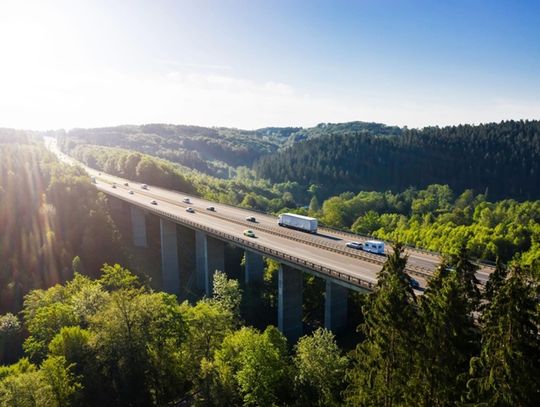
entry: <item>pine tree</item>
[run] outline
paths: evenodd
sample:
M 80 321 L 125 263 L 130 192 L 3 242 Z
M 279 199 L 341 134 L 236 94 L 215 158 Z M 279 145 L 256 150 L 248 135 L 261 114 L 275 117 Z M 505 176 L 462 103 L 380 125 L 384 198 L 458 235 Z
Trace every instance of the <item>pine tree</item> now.
M 464 376 L 468 369 L 468 364 L 477 347 L 477 343 L 472 316 L 468 312 L 468 306 L 466 294 L 464 288 L 461 284 L 456 271 L 449 271 L 443 264 L 430 281 L 428 287 L 420 301 L 420 314 L 422 325 L 423 337 L 419 344 L 418 351 L 415 361 L 415 371 L 412 377 L 412 381 L 415 391 L 408 394 L 410 398 L 407 404 L 425 406 L 446 406 L 458 402 L 465 388 Z
M 469 390 L 467 395 L 469 400 L 478 405 L 493 406 L 540 406 L 540 341 L 539 337 L 540 317 L 538 310 L 538 286 L 529 279 L 522 268 L 515 266 L 510 272 L 508 278 L 495 294 L 492 302 L 484 313 L 484 324 L 481 354 L 470 361 L 470 379 L 467 385 Z
M 495 270 L 491 273 L 489 279 L 486 284 L 484 295 L 484 298 L 490 303 L 493 299 L 496 293 L 504 282 L 507 276 L 508 272 L 505 265 L 501 261 L 499 257 L 497 257 Z
M 402 404 L 408 391 L 408 382 L 412 370 L 414 349 L 416 345 L 417 318 L 414 293 L 410 288 L 408 276 L 404 273 L 407 257 L 403 255 L 403 248 L 397 244 L 378 276 L 379 280 L 375 291 L 371 294 L 364 311 L 365 323 L 359 328 L 365 337 L 365 341 L 358 345 L 354 357 L 354 365 L 348 373 L 350 384 L 346 392 L 347 402 L 352 405 L 392 406 Z
M 460 246 L 458 253 L 450 256 L 447 262 L 450 268 L 456 271 L 461 284 L 462 284 L 466 292 L 467 299 L 469 306 L 469 312 L 479 311 L 480 299 L 479 281 L 476 277 L 476 271 L 478 270 L 478 266 L 471 261 L 470 255 L 464 243 Z

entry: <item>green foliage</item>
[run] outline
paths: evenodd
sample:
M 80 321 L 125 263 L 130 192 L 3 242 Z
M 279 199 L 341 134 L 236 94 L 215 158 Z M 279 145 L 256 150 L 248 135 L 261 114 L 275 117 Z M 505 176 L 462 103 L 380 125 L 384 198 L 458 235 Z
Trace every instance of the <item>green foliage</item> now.
M 532 406 L 540 404 L 540 391 L 538 385 L 540 374 L 540 343 L 539 336 L 540 317 L 538 305 L 538 283 L 531 282 L 529 274 L 519 267 L 514 267 L 507 278 L 497 291 L 483 316 L 483 326 L 482 349 L 480 355 L 470 360 L 470 379 L 467 386 L 469 388 L 468 399 L 476 405 L 489 406 Z
M 111 266 L 105 263 L 101 270 L 102 274 L 99 280 L 100 284 L 107 290 L 132 289 L 139 287 L 140 283 L 137 276 L 133 275 L 130 271 L 124 268 L 118 264 L 114 264 L 114 266 Z
M 443 264 L 429 283 L 428 287 L 420 301 L 419 315 L 421 324 L 414 360 L 414 372 L 411 376 L 410 381 L 412 390 L 407 396 L 407 404 L 422 406 L 447 406 L 460 402 L 461 396 L 465 390 L 465 377 L 470 359 L 477 351 L 478 344 L 472 315 L 469 310 L 467 293 L 456 270 L 448 271 Z
M 224 309 L 230 312 L 237 324 L 239 324 L 241 319 L 240 312 L 240 307 L 242 300 L 242 292 L 238 280 L 228 279 L 225 273 L 218 271 L 215 272 L 213 278 L 213 300 Z
M 73 369 L 74 365 L 68 365 L 64 357 L 60 356 L 51 356 L 44 361 L 40 369 L 43 374 L 45 381 L 50 387 L 52 393 L 58 407 L 66 407 L 71 405 L 74 401 L 74 397 L 81 389 L 81 384 L 77 382 L 71 370 Z
M 21 309 L 23 296 L 31 289 L 50 287 L 57 283 L 66 281 L 72 277 L 72 261 L 77 253 L 81 263 L 89 270 L 97 270 L 104 261 L 122 258 L 116 230 L 109 216 L 104 199 L 91 184 L 89 178 L 79 169 L 63 165 L 38 142 L 27 140 L 27 144 L 16 144 L 16 139 L 11 143 L 0 145 L 0 222 L 2 231 L 0 241 L 0 313 L 8 311 L 17 312 Z
M 287 362 L 286 353 L 286 340 L 275 328 L 269 327 L 262 334 L 252 328 L 243 328 L 225 338 L 221 347 L 216 353 L 215 364 L 218 388 L 216 396 L 223 394 L 231 403 L 236 400 L 235 396 L 241 399 L 244 405 L 268 406 L 276 404 L 279 400 L 280 388 L 286 386 L 290 373 Z
M 334 406 L 340 404 L 340 395 L 345 383 L 345 371 L 348 362 L 346 357 L 342 356 L 339 348 L 332 333 L 328 330 L 319 328 L 312 335 L 302 337 L 298 342 L 295 348 L 294 364 L 296 369 L 295 383 L 303 405 Z
M 0 370 L 0 406 L 11 407 L 38 407 L 42 406 L 61 407 L 72 405 L 81 387 L 71 372 L 72 366 L 66 364 L 65 359 L 61 357 L 51 357 L 46 360 L 39 369 L 34 365 L 30 364 L 27 359 L 22 359 L 16 364 Z
M 403 190 L 411 185 L 421 189 L 431 184 L 447 184 L 454 190 L 461 191 L 472 188 L 478 191 L 488 191 L 493 198 L 536 199 L 540 197 L 538 178 L 540 171 L 540 121 L 507 121 L 496 124 L 466 125 L 440 128 L 427 127 L 420 130 L 392 128 L 381 126 L 368 129 L 355 127 L 355 123 L 320 126 L 314 129 L 305 129 L 306 135 L 296 139 L 308 141 L 293 144 L 290 148 L 261 158 L 254 166 L 258 176 L 273 182 L 296 181 L 306 188 L 312 184 L 321 185 L 320 198 L 352 190 Z M 430 197 L 415 202 L 415 211 L 420 214 L 430 211 L 438 203 Z M 320 137 L 314 137 L 309 134 L 317 133 Z
M 377 287 L 366 304 L 364 311 L 365 321 L 359 328 L 366 340 L 358 345 L 354 354 L 354 365 L 348 372 L 349 383 L 346 400 L 349 405 L 361 405 L 384 406 L 403 405 L 410 391 L 409 379 L 413 370 L 414 350 L 417 345 L 418 317 L 415 305 L 416 299 L 410 287 L 408 276 L 404 272 L 407 258 L 402 255 L 402 248 L 398 245 L 393 250 L 378 277 Z
M 346 228 L 357 233 L 392 241 L 402 241 L 410 245 L 444 253 L 457 253 L 463 244 L 473 257 L 493 261 L 498 257 L 506 263 L 519 253 L 524 264 L 535 265 L 540 264 L 540 201 L 518 203 L 512 200 L 506 200 L 493 203 L 487 202 L 484 195 L 476 195 L 469 189 L 454 199 L 452 191 L 443 185 L 430 185 L 424 190 L 407 189 L 401 193 L 394 194 L 390 192 L 361 192 L 355 195 L 348 193 L 330 198 L 323 202 L 322 209 L 319 218 L 322 223 L 339 228 Z
M 253 131 L 225 128 L 209 128 L 194 126 L 159 124 L 150 124 L 139 126 L 122 126 L 94 129 L 73 129 L 60 137 L 60 142 L 63 147 L 72 149 L 82 144 L 94 144 L 128 149 L 156 156 L 182 165 L 210 175 L 222 178 L 228 177 L 230 170 L 239 166 L 250 166 L 254 160 L 263 155 L 274 152 L 285 142 L 292 132 L 299 129 L 291 128 L 267 128 Z M 129 158 L 128 167 L 135 167 L 136 154 Z

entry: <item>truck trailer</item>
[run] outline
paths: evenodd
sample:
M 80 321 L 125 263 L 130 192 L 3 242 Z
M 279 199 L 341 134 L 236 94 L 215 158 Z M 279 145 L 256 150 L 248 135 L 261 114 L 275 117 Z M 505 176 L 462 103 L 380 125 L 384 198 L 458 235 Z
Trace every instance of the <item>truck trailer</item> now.
M 286 227 L 303 231 L 311 233 L 316 233 L 317 231 L 318 222 L 316 218 L 309 217 L 301 215 L 294 214 L 288 213 L 284 213 L 280 215 L 279 214 L 278 223 L 279 226 Z

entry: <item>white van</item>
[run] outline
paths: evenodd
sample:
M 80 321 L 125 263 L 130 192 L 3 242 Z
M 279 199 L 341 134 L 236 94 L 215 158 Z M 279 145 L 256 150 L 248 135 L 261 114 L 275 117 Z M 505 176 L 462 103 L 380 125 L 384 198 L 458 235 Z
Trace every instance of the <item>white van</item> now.
M 384 242 L 380 241 L 372 240 L 368 240 L 363 243 L 363 250 L 369 252 L 377 254 L 385 254 L 385 247 Z

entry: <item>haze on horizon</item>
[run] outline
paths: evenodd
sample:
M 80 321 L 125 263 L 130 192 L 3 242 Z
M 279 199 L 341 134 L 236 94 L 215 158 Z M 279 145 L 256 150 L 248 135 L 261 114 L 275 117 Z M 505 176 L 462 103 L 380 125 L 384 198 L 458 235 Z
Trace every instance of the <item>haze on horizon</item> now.
M 269 126 L 312 126 L 320 122 L 371 121 L 410 127 L 490 122 L 512 119 L 540 119 L 540 4 L 533 1 L 458 1 L 454 2 L 402 1 L 283 1 L 263 2 L 241 1 L 90 1 L 5 1 L 0 2 L 0 111 L 0 127 L 48 129 L 162 122 L 252 129 Z

